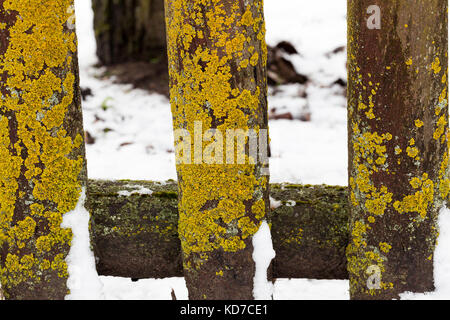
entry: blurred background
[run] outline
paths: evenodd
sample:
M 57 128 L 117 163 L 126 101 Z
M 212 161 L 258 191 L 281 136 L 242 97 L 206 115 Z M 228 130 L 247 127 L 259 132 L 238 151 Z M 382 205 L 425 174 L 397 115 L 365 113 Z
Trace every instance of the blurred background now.
M 163 180 L 176 178 L 171 116 L 168 95 L 168 84 L 163 0 L 140 1 L 86 0 L 76 0 L 77 28 L 79 43 L 79 57 L 85 128 L 87 136 L 87 158 L 90 178 Z M 291 0 L 264 0 L 268 46 L 269 106 L 271 149 L 270 168 L 272 182 L 284 182 L 347 185 L 346 70 L 346 0 L 319 0 L 313 1 Z

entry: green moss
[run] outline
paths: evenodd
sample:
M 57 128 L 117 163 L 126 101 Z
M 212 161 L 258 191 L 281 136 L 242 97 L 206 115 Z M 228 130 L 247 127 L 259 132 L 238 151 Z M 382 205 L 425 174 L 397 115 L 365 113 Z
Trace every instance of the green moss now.
M 178 199 L 178 195 L 177 192 L 171 191 L 168 191 L 164 192 L 154 192 L 152 195 L 152 196 L 157 197 L 171 199 Z

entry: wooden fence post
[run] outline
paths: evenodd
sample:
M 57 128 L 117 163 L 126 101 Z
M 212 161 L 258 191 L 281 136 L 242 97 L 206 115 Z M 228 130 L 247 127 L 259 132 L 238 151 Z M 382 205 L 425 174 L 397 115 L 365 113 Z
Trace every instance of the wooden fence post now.
M 448 157 L 448 111 L 447 0 L 384 1 L 378 0 L 348 0 L 348 52 L 349 82 L 348 93 L 349 173 L 351 224 L 351 240 L 347 251 L 351 299 L 386 299 L 399 298 L 399 294 L 406 291 L 424 292 L 433 290 L 433 254 L 438 232 L 436 223 L 439 211 L 449 194 Z
M 73 0 L 0 0 L 0 89 L 1 93 L 0 128 L 0 273 L 2 286 L 6 299 L 63 299 L 68 292 L 67 281 L 68 275 L 66 259 L 72 236 L 71 230 L 60 228 L 63 215 L 75 208 L 83 188 L 86 184 L 86 172 L 78 68 Z
M 228 139 L 230 130 L 255 130 L 264 141 L 263 130 L 267 129 L 267 99 L 266 68 L 267 52 L 264 27 L 263 4 L 261 0 L 240 1 L 224 0 L 194 1 L 178 0 L 165 0 L 170 82 L 170 95 L 177 153 L 177 167 L 179 186 L 179 231 L 183 253 L 185 275 L 190 299 L 254 299 L 255 262 L 252 258 L 253 249 L 252 238 L 259 229 L 269 209 L 268 192 L 268 177 L 264 171 L 265 161 L 258 160 L 255 165 L 250 162 L 256 158 L 248 155 L 241 157 L 239 152 L 253 150 L 247 136 L 244 147 L 237 147 L 238 157 L 234 152 L 233 139 Z M 267 144 L 267 139 L 261 145 Z

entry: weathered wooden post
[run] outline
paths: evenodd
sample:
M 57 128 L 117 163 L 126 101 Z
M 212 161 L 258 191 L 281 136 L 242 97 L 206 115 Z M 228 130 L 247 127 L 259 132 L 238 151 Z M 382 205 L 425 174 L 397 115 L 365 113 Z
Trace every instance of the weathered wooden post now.
M 348 0 L 348 56 L 349 78 L 348 101 L 349 155 L 349 173 L 351 220 L 351 241 L 347 251 L 351 299 L 397 299 L 402 291 L 425 292 L 434 290 L 433 273 L 433 254 L 438 232 L 436 222 L 439 211 L 449 194 L 448 155 L 448 111 L 447 0 L 382 1 L 378 0 Z
M 74 21 L 73 0 L 0 0 L 0 90 L 1 94 L 0 127 L 0 272 L 2 288 L 7 299 L 63 299 L 68 292 L 67 282 L 68 274 L 66 259 L 71 243 L 72 231 L 60 227 L 64 214 L 75 208 L 86 181 L 86 172 L 78 73 L 76 40 Z
M 254 292 L 255 276 L 259 272 L 252 257 L 253 249 L 252 238 L 261 226 L 269 207 L 268 196 L 268 176 L 263 168 L 267 163 L 263 156 L 255 157 L 252 130 L 259 136 L 259 153 L 264 155 L 267 142 L 264 132 L 267 127 L 266 59 L 267 54 L 262 1 L 209 0 L 205 1 L 165 0 L 170 82 L 170 95 L 175 135 L 179 189 L 179 232 L 182 245 L 185 276 L 191 299 L 251 299 L 261 297 L 258 292 Z M 234 143 L 235 137 L 238 145 L 236 157 Z M 241 151 L 249 151 L 244 156 Z M 266 278 L 266 270 L 261 274 Z

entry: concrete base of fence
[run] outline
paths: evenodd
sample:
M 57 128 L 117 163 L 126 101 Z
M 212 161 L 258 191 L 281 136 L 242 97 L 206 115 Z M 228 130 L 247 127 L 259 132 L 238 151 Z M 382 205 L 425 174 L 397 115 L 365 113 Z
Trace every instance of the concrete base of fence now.
M 97 271 L 102 275 L 136 278 L 158 278 L 183 276 L 181 257 L 181 248 L 177 230 L 178 215 L 177 204 L 178 197 L 176 181 L 170 181 L 163 183 L 144 181 L 106 181 L 90 180 L 88 186 L 88 197 L 87 206 L 91 213 L 91 229 L 92 243 L 97 262 Z M 345 251 L 348 243 L 348 219 L 347 188 L 334 186 L 316 185 L 271 184 L 270 189 L 273 209 L 269 217 L 271 226 L 273 243 L 276 254 L 272 267 L 274 278 L 348 279 Z

